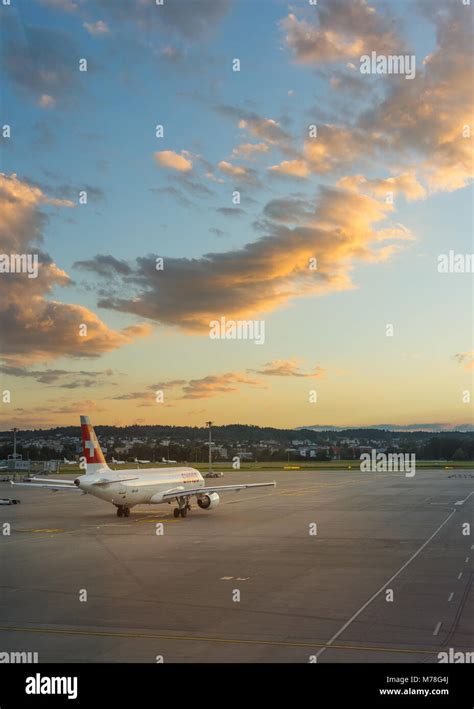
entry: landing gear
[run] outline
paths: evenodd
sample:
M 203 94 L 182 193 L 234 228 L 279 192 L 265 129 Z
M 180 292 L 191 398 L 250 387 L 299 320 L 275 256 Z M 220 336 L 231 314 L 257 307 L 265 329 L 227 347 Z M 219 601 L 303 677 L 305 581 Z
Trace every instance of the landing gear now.
M 183 518 L 187 516 L 187 512 L 191 509 L 191 506 L 188 499 L 181 498 L 177 498 L 177 500 L 179 507 L 174 509 L 173 513 L 175 518 L 181 517 Z
M 117 516 L 120 517 L 129 517 L 130 515 L 130 508 L 123 506 L 117 506 Z

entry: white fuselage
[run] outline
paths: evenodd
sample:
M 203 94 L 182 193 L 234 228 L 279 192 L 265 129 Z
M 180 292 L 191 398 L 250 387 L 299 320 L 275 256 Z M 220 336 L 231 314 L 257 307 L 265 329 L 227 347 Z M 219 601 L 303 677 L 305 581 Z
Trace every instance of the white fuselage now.
M 163 503 L 163 494 L 176 491 L 177 498 L 180 492 L 205 486 L 205 482 L 199 471 L 190 467 L 185 467 L 162 469 L 151 468 L 146 470 L 128 469 L 122 469 L 117 476 L 117 472 L 104 467 L 77 478 L 75 484 L 83 491 L 119 506 L 132 507 L 139 504 L 158 504 Z M 112 477 L 116 479 L 112 482 L 100 482 Z

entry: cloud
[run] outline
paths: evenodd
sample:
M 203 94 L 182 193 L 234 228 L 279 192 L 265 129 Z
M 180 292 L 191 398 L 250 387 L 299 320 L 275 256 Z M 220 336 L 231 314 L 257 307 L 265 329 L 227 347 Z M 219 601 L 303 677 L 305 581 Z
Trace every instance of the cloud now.
M 105 199 L 104 191 L 99 187 L 87 183 L 75 184 L 60 181 L 60 176 L 48 171 L 44 171 L 50 181 L 47 182 L 43 180 L 39 181 L 27 176 L 23 176 L 24 182 L 26 182 L 32 187 L 38 188 L 44 195 L 49 194 L 48 203 L 53 204 L 52 200 L 56 199 L 56 204 L 59 206 L 63 205 L 72 207 L 77 203 L 80 191 L 84 190 L 87 194 L 88 202 L 92 201 L 96 202 Z
M 418 200 L 426 197 L 426 190 L 418 181 L 414 172 L 406 172 L 395 176 L 383 179 L 368 179 L 361 175 L 345 176 L 338 181 L 337 185 L 342 188 L 357 192 L 361 191 L 376 196 L 384 197 L 389 191 L 398 194 L 403 194 L 408 201 Z
M 312 172 L 321 174 L 342 168 L 353 161 L 363 153 L 367 155 L 373 153 L 374 136 L 369 136 L 366 132 L 344 128 L 326 123 L 318 129 L 318 137 L 306 140 L 304 144 L 303 157 Z
M 377 143 L 376 136 L 360 129 L 351 127 L 347 128 L 330 124 L 325 124 L 318 127 L 317 137 L 305 139 L 302 149 L 294 160 L 285 160 L 279 164 L 270 167 L 269 171 L 275 174 L 284 175 L 292 177 L 305 178 L 313 174 L 325 174 L 344 168 L 351 164 L 362 155 L 366 158 L 373 153 Z
M 23 378 L 34 378 L 37 382 L 51 385 L 63 379 L 73 378 L 75 382 L 60 384 L 59 386 L 66 388 L 75 388 L 81 385 L 80 381 L 84 382 L 87 380 L 77 380 L 79 376 L 93 378 L 86 381 L 89 382 L 95 382 L 97 377 L 104 375 L 111 376 L 114 372 L 110 369 L 98 371 L 88 371 L 86 370 L 74 371 L 58 369 L 52 369 L 34 370 L 19 366 L 4 366 L 0 365 L 0 372 L 7 376 Z M 85 386 L 91 386 L 88 382 Z
M 469 6 L 452 2 L 443 4 L 431 3 L 429 14 L 436 27 L 436 47 L 417 70 L 416 77 L 410 81 L 400 81 L 391 86 L 385 99 L 362 116 L 359 122 L 360 129 L 382 135 L 386 148 L 412 162 L 416 157 L 418 174 L 427 182 L 430 191 L 452 191 L 467 186 L 472 178 L 472 86 L 474 78 L 472 64 L 465 59 L 471 54 L 473 39 L 472 19 L 465 16 Z
M 110 29 L 106 22 L 102 21 L 103 20 L 99 20 L 95 22 L 84 22 L 83 26 L 91 36 L 103 36 L 110 33 Z
M 367 81 L 365 76 L 359 74 L 354 74 L 355 66 L 350 63 L 348 65 L 349 71 L 343 71 L 331 69 L 329 76 L 330 87 L 336 91 L 349 93 L 354 97 L 367 97 L 372 88 Z
M 265 118 L 254 112 L 225 104 L 220 104 L 215 106 L 215 110 L 222 115 L 237 120 L 239 129 L 245 130 L 253 136 L 271 145 L 277 145 L 282 149 L 288 148 L 291 141 L 291 136 L 285 131 L 281 127 L 278 122 L 273 119 Z
M 183 399 L 197 399 L 210 398 L 222 394 L 234 393 L 240 390 L 237 385 L 242 384 L 251 386 L 261 388 L 261 384 L 257 381 L 237 372 L 229 372 L 221 375 L 210 375 L 200 379 L 190 380 L 183 388 Z
M 249 386 L 255 388 L 266 388 L 259 380 L 249 377 L 247 374 L 239 372 L 228 372 L 222 374 L 210 375 L 200 378 L 187 380 L 185 379 L 175 379 L 158 382 L 148 387 L 151 392 L 133 392 L 129 394 L 125 394 L 112 398 L 123 400 L 132 400 L 136 399 L 155 400 L 156 391 L 163 391 L 176 390 L 175 398 L 180 400 L 193 399 L 204 399 L 238 392 L 241 385 Z
M 74 267 L 91 272 L 93 272 L 100 276 L 104 276 L 109 278 L 115 275 L 128 275 L 132 273 L 132 269 L 125 261 L 116 259 L 116 258 L 110 255 L 105 255 L 97 254 L 94 259 L 88 260 L 78 261 L 73 264 Z
M 52 108 L 56 106 L 56 101 L 53 97 L 48 94 L 42 94 L 39 99 L 38 101 L 38 105 L 43 108 Z
M 279 198 L 269 201 L 265 206 L 263 212 L 265 216 L 272 220 L 288 223 L 294 223 L 303 221 L 311 216 L 311 203 L 306 199 L 287 197 L 289 198 Z
M 181 386 L 186 384 L 187 380 L 181 379 L 174 380 L 170 380 L 156 383 L 150 387 L 150 389 L 157 390 L 168 388 L 173 388 Z
M 239 207 L 221 207 L 216 209 L 216 211 L 224 216 L 229 217 L 233 217 L 231 218 L 242 216 L 246 214 L 245 210 Z
M 140 0 L 87 0 L 86 4 L 91 6 L 95 11 L 99 8 L 103 16 L 107 15 L 117 21 L 136 25 L 136 31 L 154 33 L 159 29 L 168 37 L 171 30 L 187 40 L 192 41 L 197 41 L 207 37 L 228 12 L 231 6 L 231 0 L 199 0 L 199 11 L 194 11 L 188 2 L 165 1 L 162 5 L 157 5 L 154 1 Z
M 292 177 L 305 178 L 310 175 L 310 170 L 306 162 L 302 160 L 295 159 L 290 161 L 286 160 L 276 165 L 270 166 L 268 170 L 275 174 L 283 175 Z
M 311 22 L 298 18 L 292 12 L 281 23 L 281 27 L 285 33 L 285 41 L 297 62 L 307 64 L 321 64 L 346 61 L 352 58 L 357 58 L 373 50 L 381 54 L 400 53 L 404 52 L 404 45 L 398 36 L 396 23 L 393 18 L 381 14 L 364 0 L 332 0 L 328 3 L 321 3 L 315 8 L 317 21 Z
M 159 196 L 163 194 L 165 195 L 169 195 L 178 202 L 180 206 L 184 206 L 191 209 L 195 209 L 196 205 L 190 200 L 179 190 L 173 186 L 167 186 L 162 188 L 151 188 L 150 191 L 154 194 Z
M 282 23 L 287 42 L 297 60 L 303 63 L 320 64 L 344 61 L 346 71 L 333 70 L 326 75 L 334 88 L 363 97 L 365 83 L 368 101 L 350 125 L 341 127 L 328 123 L 318 129 L 318 139 L 307 140 L 298 155 L 271 168 L 273 174 L 302 177 L 345 169 L 357 159 L 378 157 L 395 158 L 399 173 L 413 173 L 415 184 L 398 187 L 410 199 L 417 199 L 429 192 L 459 190 L 469 184 L 473 174 L 472 147 L 472 87 L 474 76 L 471 64 L 465 60 L 471 53 L 473 33 L 469 7 L 460 2 L 419 2 L 413 10 L 422 12 L 434 25 L 436 32 L 436 45 L 433 51 L 417 64 L 416 77 L 409 81 L 395 75 L 373 95 L 374 77 L 351 76 L 357 65 L 347 60 L 375 50 L 379 54 L 403 54 L 408 51 L 401 40 L 394 19 L 382 14 L 362 0 L 336 0 L 316 6 L 317 22 L 309 23 L 290 14 Z M 339 110 L 354 111 L 352 102 Z
M 60 102 L 63 104 L 76 97 L 81 89 L 80 80 L 81 75 L 78 69 L 78 61 L 81 54 L 74 38 L 66 32 L 57 28 L 32 26 L 22 23 L 21 26 L 16 16 L 5 18 L 4 37 L 2 44 L 2 58 L 5 74 L 16 88 L 29 95 L 43 108 L 50 108 Z M 72 57 L 77 57 L 73 62 Z
M 105 382 L 96 378 L 90 379 L 83 378 L 85 379 L 79 379 L 72 382 L 65 383 L 57 385 L 59 388 L 66 389 L 76 389 L 89 388 L 93 387 L 96 389 L 104 385 Z
M 257 388 L 262 388 L 262 384 L 259 381 L 249 377 L 245 374 L 237 372 L 227 372 L 227 373 L 215 375 L 209 375 L 203 378 L 187 380 L 173 380 L 161 382 L 149 388 L 163 390 L 164 389 L 177 388 L 181 389 L 179 399 L 202 399 L 239 392 L 239 385 L 245 385 Z
M 161 56 L 167 60 L 171 62 L 181 62 L 186 56 L 186 54 L 178 48 L 170 46 L 165 46 L 161 51 Z
M 126 401 L 143 400 L 153 400 L 153 395 L 149 392 L 137 391 L 139 392 L 135 392 L 125 393 L 117 396 L 109 397 L 113 400 L 122 400 Z
M 214 192 L 205 185 L 200 182 L 191 179 L 189 175 L 185 173 L 182 173 L 177 175 L 173 176 L 174 181 L 187 191 L 197 197 L 209 197 L 214 196 Z
M 237 158 L 243 158 L 249 160 L 254 159 L 254 155 L 261 154 L 268 152 L 269 146 L 263 142 L 259 143 L 243 143 L 235 147 L 232 151 L 232 157 Z
M 218 167 L 220 171 L 229 176 L 236 179 L 240 180 L 244 182 L 257 183 L 256 175 L 255 171 L 249 168 L 241 166 L 236 166 L 226 161 L 223 160 L 218 163 Z
M 42 231 L 48 220 L 47 215 L 41 209 L 45 206 L 67 208 L 74 206 L 70 201 L 51 198 L 44 194 L 40 188 L 19 180 L 16 175 L 0 175 L 0 238 L 3 254 L 36 254 L 38 258 L 38 277 L 30 279 L 23 273 L 2 274 L 0 278 L 0 329 L 4 335 L 2 345 L 2 356 L 5 361 L 15 365 L 42 360 L 49 360 L 63 356 L 94 357 L 133 341 L 138 337 L 148 334 L 150 327 L 146 325 L 138 325 L 127 327 L 120 331 L 111 330 L 92 312 L 85 307 L 47 299 L 54 289 L 71 283 L 70 276 L 57 266 L 48 255 L 39 249 L 43 240 Z M 86 337 L 80 335 L 80 326 L 85 326 Z
M 229 318 L 254 318 L 259 314 L 270 312 L 297 297 L 328 293 L 353 288 L 351 272 L 358 261 L 374 263 L 388 259 L 400 249 L 410 233 L 402 227 L 393 228 L 389 223 L 378 229 L 374 225 L 385 220 L 393 211 L 393 206 L 370 196 L 338 188 L 321 187 L 316 204 L 296 226 L 290 228 L 284 224 L 270 224 L 266 234 L 241 248 L 221 253 L 209 253 L 199 258 L 166 258 L 164 270 L 157 273 L 155 255 L 137 258 L 133 275 L 122 279 L 118 295 L 108 292 L 99 301 L 99 306 L 144 317 L 169 325 L 175 325 L 189 332 L 209 333 L 209 321 L 224 315 Z M 310 259 L 317 259 L 317 270 L 309 268 Z
M 161 166 L 181 172 L 188 172 L 192 170 L 192 160 L 188 158 L 190 154 L 186 151 L 181 151 L 181 154 L 169 150 L 161 151 L 153 153 L 156 160 Z
M 239 120 L 238 127 L 241 129 L 245 129 L 252 135 L 258 138 L 266 140 L 269 144 L 275 144 L 289 140 L 289 135 L 284 131 L 274 119 L 266 119 L 255 116 Z
M 220 238 L 228 235 L 227 234 L 225 231 L 224 231 L 216 227 L 212 227 L 208 230 L 216 236 Z
M 64 11 L 69 12 L 73 12 L 77 10 L 78 6 L 74 0 L 39 0 L 40 4 L 51 9 L 55 9 Z
M 15 407 L 12 412 L 11 407 L 3 407 L 4 411 L 0 410 L 0 420 L 7 429 L 16 426 L 23 429 L 45 428 L 52 426 L 77 425 L 77 412 L 99 413 L 104 411 L 103 407 L 98 404 L 96 400 L 76 398 L 70 394 L 66 397 L 60 397 L 56 396 L 52 399 L 43 400 L 40 405 L 36 406 L 29 405 L 27 409 L 19 407 Z
M 316 366 L 312 372 L 305 372 L 301 371 L 298 358 L 293 358 L 285 360 L 283 359 L 278 360 L 274 360 L 265 364 L 261 370 L 251 370 L 258 374 L 269 376 L 291 377 L 304 378 L 320 378 L 324 376 L 326 370 L 319 366 Z

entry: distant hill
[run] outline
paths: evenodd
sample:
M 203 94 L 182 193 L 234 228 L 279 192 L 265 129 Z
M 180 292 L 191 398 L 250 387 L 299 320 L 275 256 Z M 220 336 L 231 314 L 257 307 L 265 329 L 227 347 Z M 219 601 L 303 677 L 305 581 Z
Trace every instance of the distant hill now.
M 462 424 L 455 426 L 451 424 L 441 423 L 412 424 L 404 425 L 385 424 L 377 424 L 366 426 L 362 428 L 352 428 L 345 426 L 315 425 L 305 426 L 298 427 L 296 430 L 311 430 L 321 432 L 331 431 L 336 432 L 344 431 L 347 432 L 382 430 L 396 432 L 422 432 L 437 433 L 460 432 L 474 432 L 474 425 L 470 424 Z
M 287 429 L 238 424 L 212 427 L 213 440 L 258 442 L 264 440 L 274 440 L 285 444 L 295 439 L 307 439 L 315 442 L 322 442 L 328 439 L 336 440 L 343 438 L 375 438 L 389 440 L 396 434 L 402 435 L 406 438 L 422 438 L 435 434 L 442 434 L 450 436 L 456 433 L 467 435 L 473 433 L 474 427 L 466 424 L 455 429 L 445 424 L 419 424 L 403 426 L 395 426 L 388 424 L 375 425 L 358 428 L 317 425 Z M 95 430 L 101 437 L 128 438 L 139 437 L 147 438 L 197 441 L 208 439 L 208 429 L 203 427 L 154 425 L 133 425 L 122 427 L 103 425 L 96 425 Z M 66 436 L 81 437 L 80 426 L 63 426 L 48 429 L 20 430 L 19 438 L 26 438 L 62 437 Z M 12 437 L 9 429 L 0 433 L 1 438 Z

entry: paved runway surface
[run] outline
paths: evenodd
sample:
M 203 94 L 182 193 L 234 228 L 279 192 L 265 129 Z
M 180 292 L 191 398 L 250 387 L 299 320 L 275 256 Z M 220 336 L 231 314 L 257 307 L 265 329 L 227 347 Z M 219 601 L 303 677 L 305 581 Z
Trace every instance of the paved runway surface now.
M 363 473 L 357 472 L 232 472 L 216 483 L 277 480 L 277 488 L 226 494 L 217 508 L 206 512 L 195 506 L 186 519 L 173 519 L 173 505 L 134 507 L 130 518 L 117 518 L 113 506 L 82 494 L 19 489 L 0 482 L 0 497 L 17 496 L 23 504 L 0 508 L 0 531 L 5 522 L 11 523 L 11 535 L 0 535 L 0 651 L 38 651 L 40 662 L 155 662 L 159 655 L 166 662 L 307 662 L 316 657 L 318 662 L 436 662 L 440 650 L 473 651 L 474 612 L 472 587 L 474 471 L 424 470 L 407 479 L 403 473 Z M 471 536 L 465 534 L 464 523 L 471 523 Z M 87 602 L 80 600 L 81 591 L 87 591 Z M 317 524 L 317 536 L 309 533 Z

